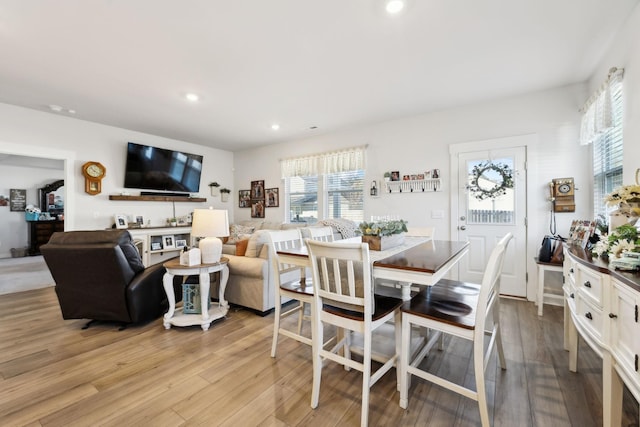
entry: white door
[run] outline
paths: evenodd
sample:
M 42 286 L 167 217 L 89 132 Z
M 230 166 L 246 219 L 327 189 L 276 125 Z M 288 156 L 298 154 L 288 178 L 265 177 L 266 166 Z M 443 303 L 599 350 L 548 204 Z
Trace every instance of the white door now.
M 522 146 L 478 151 L 457 152 L 458 186 L 451 191 L 457 192 L 451 196 L 457 198 L 457 209 L 452 209 L 452 225 L 454 239 L 470 242 L 469 254 L 460 261 L 459 280 L 480 283 L 489 255 L 501 237 L 510 231 L 514 236 L 506 254 L 501 282 L 501 294 L 520 297 L 526 297 L 526 162 L 526 148 Z

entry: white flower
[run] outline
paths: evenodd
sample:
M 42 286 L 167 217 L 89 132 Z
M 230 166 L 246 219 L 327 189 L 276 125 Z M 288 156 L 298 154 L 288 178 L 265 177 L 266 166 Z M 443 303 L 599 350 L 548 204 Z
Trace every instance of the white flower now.
M 595 245 L 592 251 L 594 253 L 598 256 L 600 256 L 605 253 L 609 250 L 609 246 L 608 242 L 605 238 L 604 240 L 599 240 Z
M 619 240 L 611 246 L 610 251 L 612 255 L 616 257 L 620 257 L 623 252 L 633 250 L 635 247 L 635 243 L 628 240 Z

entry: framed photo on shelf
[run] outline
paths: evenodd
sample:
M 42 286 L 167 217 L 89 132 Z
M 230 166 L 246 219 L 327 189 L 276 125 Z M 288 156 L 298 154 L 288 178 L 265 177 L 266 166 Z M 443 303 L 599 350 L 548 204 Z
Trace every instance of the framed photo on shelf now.
M 269 188 L 271 189 L 266 189 L 266 207 L 279 207 L 279 189 L 277 188 Z
M 250 208 L 251 206 L 251 190 L 239 190 L 239 208 Z
M 128 225 L 127 216 L 123 214 L 117 214 L 114 216 L 115 224 L 117 229 L 127 229 Z
M 144 217 L 141 215 L 135 215 L 133 218 L 134 221 L 133 221 L 137 226 L 142 227 L 144 226 Z
M 175 239 L 173 235 L 166 235 L 162 236 L 162 241 L 163 249 L 171 249 L 176 248 Z
M 160 242 L 152 242 L 151 245 L 151 250 L 155 250 L 154 251 L 158 250 L 162 250 L 162 243 Z
M 400 175 L 399 171 L 392 171 L 391 174 L 391 181 L 400 181 Z
M 187 241 L 184 239 L 177 239 L 179 240 L 175 240 L 176 249 L 177 248 L 182 248 L 187 246 Z

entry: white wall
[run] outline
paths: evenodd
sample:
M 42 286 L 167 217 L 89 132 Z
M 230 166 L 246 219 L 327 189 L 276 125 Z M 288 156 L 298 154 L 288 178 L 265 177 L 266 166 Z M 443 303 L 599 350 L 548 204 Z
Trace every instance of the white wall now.
M 65 188 L 65 228 L 75 230 L 109 228 L 113 223 L 113 215 L 117 213 L 142 215 L 151 221 L 152 226 L 164 225 L 166 219 L 173 215 L 172 203 L 165 202 L 133 202 L 110 201 L 107 196 L 124 192 L 124 173 L 127 141 L 172 149 L 176 149 L 205 156 L 199 195 L 209 198 L 206 203 L 175 203 L 176 216 L 185 215 L 197 208 L 212 206 L 230 211 L 230 219 L 233 218 L 233 202 L 222 203 L 219 197 L 211 197 L 207 184 L 213 180 L 233 190 L 233 153 L 190 143 L 146 134 L 5 104 L 0 104 L 0 153 L 7 153 L 66 159 Z M 102 182 L 102 193 L 93 197 L 85 193 L 81 167 L 87 161 L 98 161 L 106 167 L 107 173 Z M 8 240 L 7 226 L 0 228 L 0 242 Z M 24 188 L 18 179 L 14 188 Z M 132 194 L 139 193 L 129 189 Z
M 248 188 L 249 180 L 264 179 L 268 188 L 277 185 L 282 188 L 278 159 L 367 144 L 367 186 L 373 179 L 380 180 L 384 171 L 398 170 L 402 173 L 419 173 L 427 169 L 439 168 L 444 179 L 444 192 L 425 194 L 394 194 L 373 198 L 365 195 L 365 219 L 373 215 L 397 214 L 414 226 L 436 225 L 439 238 L 450 238 L 450 189 L 449 144 L 478 141 L 517 135 L 534 134 L 538 136 L 536 145 L 528 148 L 528 245 L 529 295 L 533 299 L 536 278 L 533 260 L 543 236 L 548 233 L 549 216 L 548 183 L 553 177 L 574 177 L 578 190 L 576 198 L 577 208 L 575 213 L 557 213 L 558 233 L 566 235 L 572 218 L 591 218 L 589 149 L 578 145 L 579 107 L 586 98 L 585 85 L 572 86 L 433 113 L 399 119 L 292 142 L 235 153 L 235 188 Z M 284 218 L 284 201 L 281 196 L 280 208 L 267 208 L 265 220 L 280 221 Z M 250 210 L 236 208 L 235 218 L 240 219 L 250 218 Z M 444 219 L 431 219 L 431 213 L 434 209 L 446 211 Z

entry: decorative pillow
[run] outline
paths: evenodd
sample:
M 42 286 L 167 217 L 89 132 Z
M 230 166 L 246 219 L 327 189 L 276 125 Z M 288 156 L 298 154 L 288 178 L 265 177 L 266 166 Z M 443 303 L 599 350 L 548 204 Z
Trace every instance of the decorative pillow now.
M 245 255 L 247 257 L 257 257 L 260 253 L 264 245 L 269 242 L 269 230 L 259 230 L 252 234 L 248 244 L 247 249 Z
M 240 256 L 245 256 L 245 255 L 249 241 L 248 237 L 247 239 L 239 240 L 236 244 L 236 251 L 235 255 Z
M 241 240 L 247 239 L 254 231 L 254 227 L 245 226 L 237 224 L 231 224 L 229 228 L 229 238 L 226 243 L 234 244 Z

